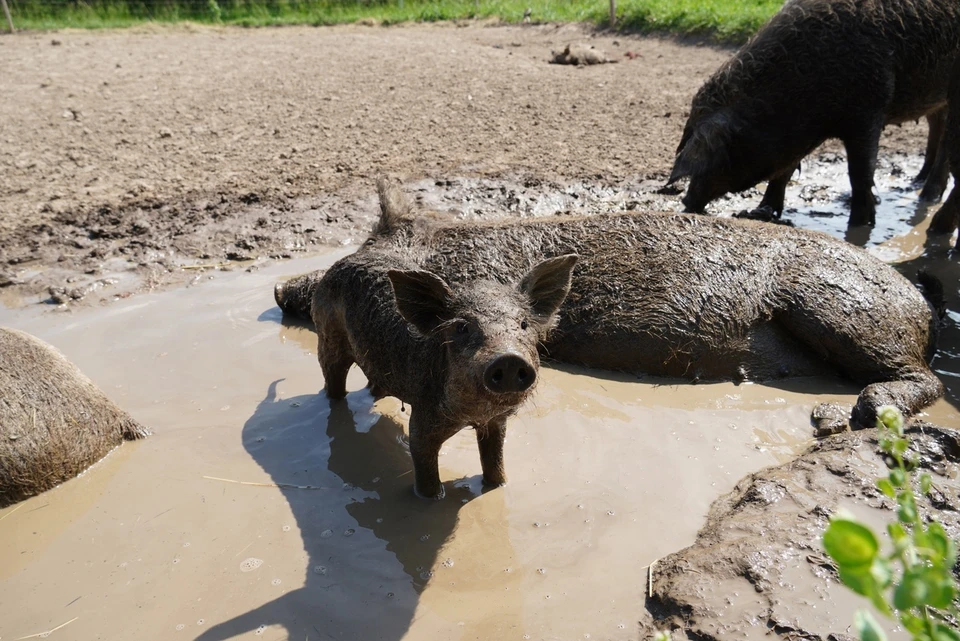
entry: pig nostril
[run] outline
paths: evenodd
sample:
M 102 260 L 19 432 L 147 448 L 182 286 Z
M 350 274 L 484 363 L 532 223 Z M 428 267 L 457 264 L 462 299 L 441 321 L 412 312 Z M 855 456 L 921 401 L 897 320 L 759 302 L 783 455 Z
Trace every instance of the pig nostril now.
M 522 382 L 526 382 L 528 375 L 528 371 L 524 368 L 520 368 L 517 373 L 517 377 L 518 381 Z
M 493 372 L 491 377 L 492 381 L 496 383 L 502 382 L 503 378 L 503 369 L 498 369 Z

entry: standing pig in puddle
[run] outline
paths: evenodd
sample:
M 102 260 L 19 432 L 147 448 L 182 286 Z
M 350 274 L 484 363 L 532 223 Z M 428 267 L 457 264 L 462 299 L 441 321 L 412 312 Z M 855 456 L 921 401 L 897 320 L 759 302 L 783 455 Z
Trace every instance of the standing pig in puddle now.
M 932 202 L 940 200 L 948 180 L 947 150 L 940 148 L 944 127 L 950 71 L 960 52 L 960 4 L 955 0 L 791 0 L 732 58 L 696 92 L 669 181 L 691 177 L 683 202 L 688 212 L 702 213 L 708 203 L 726 193 L 744 191 L 763 181 L 769 181 L 760 209 L 778 214 L 783 211 L 786 186 L 802 159 L 827 139 L 841 139 L 846 149 L 852 191 L 850 225 L 875 224 L 874 173 L 882 127 L 926 116 L 931 126 L 926 161 L 918 180 L 926 178 L 922 199 Z
M 470 282 L 451 289 L 439 276 L 417 269 L 413 263 L 391 251 L 362 250 L 335 263 L 323 276 L 306 289 L 291 283 L 291 291 L 297 291 L 296 301 L 284 300 L 282 287 L 277 287 L 277 300 L 285 310 L 295 302 L 303 313 L 308 298 L 318 336 L 318 359 L 323 371 L 326 393 L 332 399 L 343 399 L 348 370 L 355 362 L 367 377 L 373 396 L 393 396 L 411 405 L 410 448 L 415 474 L 415 492 L 424 497 L 443 498 L 444 492 L 439 476 L 438 455 L 443 443 L 466 426 L 475 427 L 485 485 L 497 486 L 506 483 L 503 456 L 506 421 L 529 396 L 537 379 L 539 364 L 537 347 L 552 326 L 555 313 L 568 293 L 576 257 L 569 255 L 548 259 L 517 277 L 517 286 L 488 282 Z M 381 192 L 385 210 L 390 206 L 389 192 Z
M 788 377 L 840 374 L 866 385 L 849 417 L 855 426 L 873 426 L 879 406 L 890 404 L 911 415 L 943 395 L 943 385 L 927 365 L 934 352 L 939 318 L 920 292 L 895 270 L 858 248 L 821 233 L 756 222 L 680 214 L 634 213 L 452 224 L 417 216 L 405 207 L 385 208 L 373 236 L 359 252 L 397 250 L 454 283 L 483 277 L 513 282 L 544 256 L 580 254 L 576 277 L 558 315 L 557 327 L 542 341 L 542 352 L 557 361 L 595 368 L 701 380 L 768 380 Z M 307 275 L 277 288 L 277 298 L 283 311 L 302 314 L 308 309 L 305 283 L 318 277 Z M 825 406 L 815 409 L 814 417 L 821 432 L 841 429 L 846 422 Z M 931 294 L 938 294 L 938 280 L 923 278 Z

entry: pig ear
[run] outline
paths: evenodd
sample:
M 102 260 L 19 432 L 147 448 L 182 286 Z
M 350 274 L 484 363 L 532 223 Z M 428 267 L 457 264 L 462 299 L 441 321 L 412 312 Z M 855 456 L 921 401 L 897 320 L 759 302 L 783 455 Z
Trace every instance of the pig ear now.
M 673 169 L 667 183 L 668 185 L 681 178 L 706 172 L 722 163 L 727 162 L 730 141 L 738 127 L 738 120 L 725 112 L 718 112 L 698 122 L 695 128 L 689 132 L 685 131 L 678 149 Z
M 441 278 L 427 271 L 406 271 L 390 270 L 388 275 L 394 290 L 398 310 L 403 318 L 424 334 L 429 334 L 441 324 L 452 319 L 451 306 L 453 295 L 449 287 Z
M 571 282 L 572 271 L 579 258 L 575 253 L 548 259 L 534 266 L 522 279 L 519 288 L 522 293 L 526 294 L 541 325 L 548 325 L 554 315 L 569 293 Z

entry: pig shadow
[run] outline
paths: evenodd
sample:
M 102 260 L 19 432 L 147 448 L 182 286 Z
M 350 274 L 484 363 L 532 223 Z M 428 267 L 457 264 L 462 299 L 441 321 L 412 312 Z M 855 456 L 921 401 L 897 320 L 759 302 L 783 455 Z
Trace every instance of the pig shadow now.
M 446 484 L 448 497 L 440 501 L 425 501 L 414 496 L 412 467 L 403 429 L 395 420 L 372 411 L 373 399 L 366 390 L 350 393 L 346 400 L 330 402 L 323 393 L 279 400 L 275 380 L 241 431 L 244 448 L 278 485 L 295 518 L 306 554 L 304 585 L 272 601 L 207 629 L 196 641 L 230 639 L 265 626 L 282 625 L 290 638 L 401 639 L 410 627 L 421 592 L 425 589 L 439 552 L 455 528 L 461 506 L 477 495 L 466 486 L 479 486 L 479 479 Z

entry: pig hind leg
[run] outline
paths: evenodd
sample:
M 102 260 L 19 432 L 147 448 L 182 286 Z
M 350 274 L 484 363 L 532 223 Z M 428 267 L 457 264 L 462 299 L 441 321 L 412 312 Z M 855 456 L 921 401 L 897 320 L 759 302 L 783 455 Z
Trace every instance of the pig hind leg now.
M 943 384 L 931 370 L 919 368 L 902 374 L 900 379 L 874 383 L 867 386 L 860 394 L 851 414 L 851 426 L 858 428 L 874 427 L 876 423 L 878 409 L 885 405 L 895 406 L 906 416 L 914 414 L 937 400 L 944 392 Z
M 920 201 L 932 203 L 940 201 L 946 188 L 949 175 L 949 165 L 948 154 L 943 144 L 947 118 L 947 112 L 944 107 L 926 116 L 929 127 L 928 139 L 924 163 L 915 181 L 924 183 L 920 196 Z
M 346 394 L 346 379 L 350 368 L 356 360 L 350 349 L 347 337 L 340 332 L 325 330 L 318 326 L 319 339 L 318 344 L 318 358 L 324 378 L 326 395 L 330 398 L 336 400 L 344 398 Z
M 939 234 L 951 234 L 960 224 L 960 63 L 958 63 L 952 77 L 946 126 L 941 153 L 948 158 L 951 172 L 954 178 L 954 186 L 947 199 L 931 220 L 929 232 Z M 956 244 L 960 249 L 960 236 Z
M 844 314 L 839 317 L 849 322 L 828 322 L 823 319 L 829 312 L 825 305 L 813 305 L 809 309 L 795 307 L 778 318 L 785 328 L 814 354 L 850 379 L 867 384 L 860 394 L 850 418 L 853 427 L 873 427 L 877 411 L 883 405 L 894 405 L 905 415 L 913 414 L 935 401 L 943 392 L 942 384 L 925 363 L 917 361 L 917 357 L 895 350 L 891 344 L 862 337 L 857 322 Z

